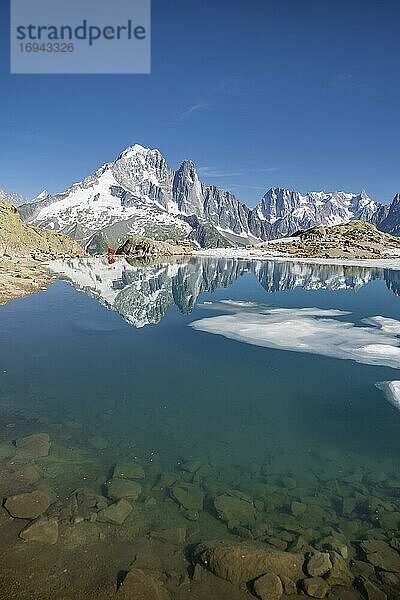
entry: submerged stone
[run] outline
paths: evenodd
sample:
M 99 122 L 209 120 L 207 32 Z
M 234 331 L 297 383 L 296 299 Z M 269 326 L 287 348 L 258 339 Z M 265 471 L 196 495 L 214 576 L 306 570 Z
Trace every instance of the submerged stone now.
M 95 436 L 91 438 L 90 437 L 89 442 L 94 448 L 98 450 L 102 450 L 108 447 L 108 440 L 105 438 L 101 436 Z
M 380 590 L 377 586 L 364 576 L 359 576 L 356 581 L 356 586 L 362 594 L 366 600 L 387 600 L 387 594 Z
M 192 474 L 196 473 L 201 467 L 202 465 L 200 461 L 187 461 L 189 462 L 185 462 L 180 465 L 182 470 Z
M 254 585 L 254 589 L 258 597 L 262 600 L 279 600 L 283 594 L 283 586 L 281 580 L 278 576 L 273 573 L 268 573 L 255 580 Z
M 204 495 L 201 489 L 197 486 L 189 483 L 181 482 L 174 484 L 170 491 L 172 497 L 179 505 L 183 507 L 189 511 L 198 511 L 203 509 L 203 503 Z
M 400 512 L 385 512 L 379 515 L 379 523 L 383 529 L 397 531 L 399 527 L 400 523 Z
M 13 457 L 14 456 L 16 452 L 16 448 L 9 442 L 2 442 L 0 445 L 0 460 Z
M 328 592 L 330 588 L 326 581 L 320 577 L 313 577 L 308 579 L 303 580 L 303 588 L 306 594 L 311 597 L 321 599 L 325 597 Z
M 27 464 L 26 465 L 22 465 L 14 469 L 13 473 L 13 477 L 14 477 L 16 481 L 24 483 L 30 485 L 37 483 L 40 479 L 41 475 L 40 471 L 33 465 Z
M 216 575 L 238 585 L 244 585 L 248 582 L 257 578 L 266 573 L 273 573 L 281 578 L 286 577 L 296 582 L 304 577 L 303 569 L 304 555 L 287 552 L 280 552 L 267 549 L 264 544 L 255 542 L 238 542 L 226 540 L 218 540 L 201 543 L 194 549 L 194 557 L 195 561 Z
M 132 511 L 132 507 L 130 503 L 124 499 L 122 499 L 117 502 L 101 510 L 97 514 L 97 521 L 102 522 L 107 522 L 112 524 L 121 525 L 126 519 Z
M 20 533 L 20 537 L 26 541 L 32 541 L 52 545 L 58 542 L 58 523 L 56 519 L 39 518 L 39 519 L 31 523 Z
M 165 471 L 164 470 L 161 474 L 160 472 L 159 478 L 157 482 L 153 487 L 152 489 L 156 490 L 160 490 L 171 487 L 172 486 L 176 483 L 178 479 L 178 475 L 174 473 Z
M 24 519 L 33 519 L 38 517 L 46 511 L 52 502 L 52 500 L 46 492 L 41 490 L 35 490 L 35 491 L 8 497 L 5 503 L 5 507 L 11 516 Z
M 319 577 L 327 573 L 332 569 L 332 565 L 329 554 L 321 552 L 317 552 L 312 555 L 308 559 L 306 568 L 308 573 L 311 577 Z
M 154 531 L 150 533 L 150 537 L 164 542 L 171 543 L 177 545 L 182 545 L 185 543 L 186 535 L 186 528 L 182 527 L 178 527 L 171 529 L 166 529 L 158 531 Z
M 301 502 L 295 501 L 294 500 L 291 504 L 291 511 L 293 515 L 293 516 L 297 517 L 301 515 L 306 511 L 307 507 L 307 505 Z
M 351 564 L 351 571 L 355 577 L 362 575 L 366 577 L 371 577 L 369 576 L 374 575 L 375 571 L 374 567 L 370 563 L 358 560 L 354 560 Z
M 38 433 L 40 434 L 35 434 L 25 437 L 17 439 L 15 443 L 18 450 L 20 450 L 24 453 L 28 454 L 34 458 L 36 458 L 48 456 L 51 443 L 50 442 L 50 436 L 46 433 Z
M 332 565 L 331 569 L 327 576 L 327 580 L 331 586 L 340 585 L 345 586 L 353 584 L 354 577 L 349 568 L 347 563 L 342 556 L 335 552 L 330 552 L 330 558 Z
M 248 526 L 254 523 L 256 517 L 256 513 L 254 505 L 251 499 L 245 494 L 237 490 L 233 490 L 214 498 L 214 507 L 220 518 L 226 522 L 230 528 L 240 526 Z
M 128 572 L 118 592 L 118 596 L 131 600 L 170 600 L 170 594 L 163 584 L 152 577 L 146 574 L 141 569 L 135 568 Z
M 113 478 L 133 479 L 145 479 L 145 473 L 143 469 L 139 464 L 131 463 L 118 463 L 115 467 L 113 471 Z
M 378 575 L 383 584 L 394 587 L 398 585 L 400 581 L 398 576 L 396 574 L 389 572 L 383 571 L 379 571 Z
M 386 571 L 397 573 L 400 573 L 400 556 L 398 552 L 390 547 L 387 543 L 381 540 L 368 540 L 361 543 L 362 548 L 366 554 L 368 562 L 374 566 Z
M 140 494 L 142 489 L 140 484 L 134 481 L 127 479 L 120 479 L 116 478 L 111 480 L 107 485 L 107 494 L 109 498 L 116 500 L 122 499 L 123 498 L 134 501 L 138 498 Z
M 293 580 L 283 575 L 280 578 L 282 582 L 283 588 L 285 595 L 293 595 L 297 594 L 297 588 L 296 584 Z

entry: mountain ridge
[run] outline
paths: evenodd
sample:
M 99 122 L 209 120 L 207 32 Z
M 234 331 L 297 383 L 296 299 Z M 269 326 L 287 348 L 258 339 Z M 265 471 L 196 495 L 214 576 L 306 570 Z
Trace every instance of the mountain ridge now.
M 310 192 L 306 194 L 283 188 L 270 188 L 254 208 L 249 208 L 230 192 L 201 182 L 193 161 L 185 160 L 175 172 L 159 151 L 136 144 L 125 149 L 114 162 L 105 163 L 92 174 L 71 186 L 64 192 L 52 195 L 43 192 L 35 201 L 18 207 L 24 219 L 39 226 L 68 234 L 95 253 L 109 245 L 120 245 L 128 235 L 140 235 L 157 239 L 191 239 L 203 247 L 215 245 L 245 245 L 291 235 L 296 231 L 318 225 L 330 226 L 355 219 L 369 221 L 388 233 L 393 231 L 400 235 L 400 202 L 395 199 L 388 206 L 377 202 L 364 193 L 332 192 Z

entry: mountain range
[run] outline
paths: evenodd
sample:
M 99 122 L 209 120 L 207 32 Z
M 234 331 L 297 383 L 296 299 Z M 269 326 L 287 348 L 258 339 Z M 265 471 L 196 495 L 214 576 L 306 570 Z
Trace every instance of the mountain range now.
M 31 202 L 21 204 L 17 197 L 18 208 L 23 219 L 38 226 L 68 234 L 82 244 L 89 252 L 96 253 L 110 246 L 118 246 L 130 235 L 143 235 L 157 239 L 189 239 L 204 247 L 250 244 L 291 235 L 298 230 L 307 229 L 317 224 L 330 226 L 355 219 L 367 220 L 386 232 L 400 236 L 400 194 L 388 205 L 378 203 L 365 193 L 329 192 L 313 192 L 303 195 L 296 191 L 272 187 L 263 197 L 255 208 L 250 209 L 231 193 L 201 182 L 193 162 L 186 159 L 176 172 L 170 168 L 160 152 L 137 144 L 124 150 L 114 162 L 107 163 L 81 181 L 72 185 L 64 192 L 53 195 L 43 192 Z

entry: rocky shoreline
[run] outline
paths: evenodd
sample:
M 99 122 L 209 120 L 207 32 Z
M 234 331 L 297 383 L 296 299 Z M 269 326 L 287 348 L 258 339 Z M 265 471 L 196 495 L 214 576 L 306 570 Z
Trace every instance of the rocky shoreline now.
M 25 257 L 17 258 L 8 258 L 2 257 L 0 260 L 0 305 L 21 297 L 35 293 L 46 288 L 51 281 L 44 271 L 42 262 L 37 260 Z
M 32 226 L 22 222 L 16 209 L 8 203 L 0 201 L 0 304 L 37 292 L 45 288 L 52 281 L 45 271 L 45 263 L 56 258 L 66 258 L 78 256 L 85 256 L 84 250 L 73 240 L 66 236 Z

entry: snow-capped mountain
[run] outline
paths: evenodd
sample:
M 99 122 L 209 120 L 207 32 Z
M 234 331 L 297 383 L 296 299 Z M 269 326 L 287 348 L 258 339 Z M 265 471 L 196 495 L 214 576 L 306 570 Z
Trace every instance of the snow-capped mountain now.
M 21 195 L 17 193 L 13 192 L 9 192 L 2 189 L 0 189 L 0 200 L 2 200 L 17 207 L 27 202 L 29 201 Z
M 255 209 L 260 220 L 265 220 L 270 224 L 277 238 L 289 235 L 300 229 L 307 229 L 317 224 L 329 226 L 335 225 L 355 219 L 370 221 L 378 211 L 380 205 L 373 200 L 364 192 L 357 194 L 338 192 L 329 193 L 321 192 L 311 192 L 303 196 L 299 192 L 278 188 L 272 188 L 265 195 Z
M 44 190 L 39 194 L 35 197 L 31 199 L 27 199 L 27 198 L 15 192 L 10 192 L 0 189 L 0 199 L 16 207 L 19 207 L 25 204 L 29 203 L 33 203 L 41 201 L 49 197 L 50 195 L 48 191 Z
M 249 209 L 241 204 L 232 194 L 220 190 L 213 186 L 205 186 L 199 181 L 194 164 L 186 160 L 175 173 L 169 166 L 159 151 L 136 145 L 125 150 L 115 162 L 105 164 L 92 175 L 73 185 L 63 193 L 45 197 L 32 205 L 26 205 L 21 208 L 21 215 L 28 221 L 40 226 L 69 234 L 86 246 L 99 248 L 108 244 L 116 245 L 124 241 L 128 234 L 145 235 L 160 239 L 189 237 L 195 241 L 201 234 L 203 245 L 207 244 L 206 237 L 211 236 L 214 245 L 216 237 L 219 245 L 229 245 L 229 238 L 244 243 L 258 240 L 251 233 L 248 221 Z
M 61 276 L 109 309 L 117 311 L 127 322 L 137 327 L 159 323 L 171 306 L 176 305 L 183 314 L 191 314 L 201 293 L 212 292 L 221 287 L 228 287 L 240 277 L 250 272 L 255 276 L 265 290 L 270 293 L 301 287 L 308 290 L 316 290 L 327 289 L 332 290 L 357 289 L 375 280 L 385 280 L 387 286 L 396 294 L 400 295 L 400 282 L 397 271 L 374 268 L 357 268 L 345 266 L 317 265 L 271 261 L 241 261 L 225 258 L 193 258 L 188 260 L 148 265 L 144 266 L 130 265 L 126 260 L 120 259 L 109 265 L 106 259 L 84 258 L 53 261 L 50 265 L 51 270 Z
M 303 195 L 298 192 L 280 188 L 271 188 L 254 209 L 248 208 L 231 193 L 200 182 L 194 162 L 185 160 L 177 171 L 172 170 L 158 150 L 145 148 L 137 144 L 122 152 L 115 162 L 105 164 L 94 173 L 63 192 L 52 196 L 44 191 L 32 202 L 19 208 L 23 219 L 43 227 L 69 234 L 93 252 L 122 243 L 128 235 L 144 235 L 158 239 L 187 238 L 196 241 L 202 246 L 218 246 L 253 243 L 283 237 L 318 224 L 333 225 L 355 219 L 370 221 L 390 233 L 400 234 L 400 201 L 395 199 L 389 207 L 373 201 L 365 192 L 357 194 L 342 192 L 313 192 Z

